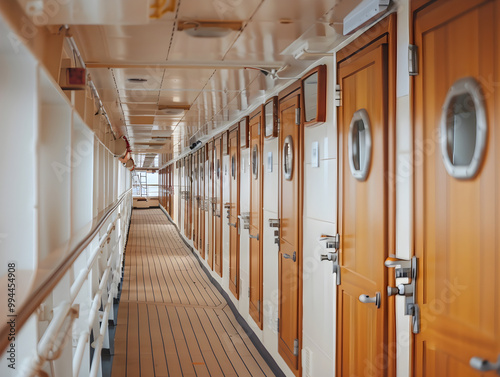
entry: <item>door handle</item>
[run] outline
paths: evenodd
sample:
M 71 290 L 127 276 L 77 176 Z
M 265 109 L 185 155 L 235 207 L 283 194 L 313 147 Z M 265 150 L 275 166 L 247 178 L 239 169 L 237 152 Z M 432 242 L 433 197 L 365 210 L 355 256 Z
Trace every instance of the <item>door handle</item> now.
M 481 371 L 487 372 L 488 371 L 496 371 L 497 375 L 500 375 L 500 355 L 499 355 L 496 363 L 493 363 L 485 359 L 479 358 L 481 357 L 472 357 L 470 360 L 470 366 L 474 369 Z
M 251 235 L 250 233 L 249 237 L 253 239 L 259 240 L 259 235 L 258 234 L 256 235 Z
M 237 224 L 235 223 L 228 223 L 229 226 L 234 227 L 236 228 L 237 226 Z
M 336 273 L 336 284 L 337 286 L 341 285 L 341 268 L 339 264 L 334 264 L 333 269 L 333 273 Z
M 283 256 L 284 259 L 292 259 L 294 263 L 295 261 L 296 263 L 296 253 L 294 250 L 293 255 L 294 256 L 290 256 L 289 254 L 284 253 Z
M 376 295 L 372 297 L 371 297 L 367 295 L 363 294 L 359 296 L 359 301 L 366 304 L 371 303 L 375 304 L 378 310 L 379 307 L 380 309 L 381 296 L 380 292 L 376 292 Z

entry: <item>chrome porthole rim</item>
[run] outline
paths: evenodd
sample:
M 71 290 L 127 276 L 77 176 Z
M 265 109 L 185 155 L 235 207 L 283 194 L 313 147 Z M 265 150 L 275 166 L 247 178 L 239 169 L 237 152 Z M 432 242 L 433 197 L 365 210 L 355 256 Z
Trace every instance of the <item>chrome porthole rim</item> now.
M 256 144 L 255 143 L 252 149 L 251 161 L 252 167 L 252 174 L 255 180 L 258 179 L 258 174 L 259 156 L 258 145 Z M 256 154 L 256 161 L 254 161 L 254 151 Z
M 291 180 L 293 175 L 293 139 L 290 134 L 284 139 L 283 149 L 282 150 L 283 170 L 283 174 L 285 179 L 287 180 Z M 287 159 L 286 161 L 285 154 L 285 150 L 287 145 L 289 145 L 292 151 L 290 159 L 290 169 L 287 173 L 285 166 Z
M 348 157 L 350 169 L 353 177 L 359 181 L 364 181 L 367 179 L 371 164 L 372 144 L 371 125 L 369 119 L 368 112 L 364 108 L 358 110 L 354 113 L 350 123 L 349 129 L 348 140 Z M 353 150 L 352 146 L 353 138 L 354 124 L 360 120 L 365 124 L 366 136 L 365 146 L 366 148 L 366 159 L 365 164 L 363 169 L 357 170 L 354 165 L 353 158 Z
M 441 152 L 445 168 L 450 176 L 455 178 L 464 180 L 474 178 L 478 172 L 482 164 L 486 149 L 487 133 L 488 129 L 487 120 L 486 109 L 480 84 L 477 81 L 474 77 L 466 77 L 455 81 L 448 91 L 442 110 L 440 124 L 440 136 Z M 470 164 L 466 166 L 455 166 L 450 159 L 448 154 L 447 121 L 447 115 L 450 104 L 455 97 L 464 94 L 469 94 L 473 99 L 476 112 L 476 141 L 473 155 Z

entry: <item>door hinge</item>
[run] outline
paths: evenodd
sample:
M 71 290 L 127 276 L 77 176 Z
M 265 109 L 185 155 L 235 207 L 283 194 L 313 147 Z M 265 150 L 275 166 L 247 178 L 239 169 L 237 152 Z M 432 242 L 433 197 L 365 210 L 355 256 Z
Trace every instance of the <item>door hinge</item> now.
M 280 326 L 280 320 L 278 317 L 277 322 L 277 331 L 279 334 Z
M 301 118 L 300 115 L 301 110 L 299 106 L 298 108 L 295 109 L 295 121 L 296 125 L 300 125 Z
M 249 286 L 248 291 L 248 298 L 250 298 L 250 290 L 251 290 Z
M 259 122 L 258 129 L 258 135 L 262 134 L 261 133 L 261 126 Z
M 280 125 L 281 123 L 279 117 L 277 120 L 277 128 L 278 128 L 277 132 L 279 133 L 280 129 Z
M 334 98 L 335 105 L 336 107 L 340 107 L 342 104 L 342 94 L 341 89 L 339 84 L 338 83 L 335 87 L 335 91 Z
M 408 47 L 408 67 L 409 75 L 412 76 L 418 75 L 418 47 L 415 45 L 410 44 Z
M 294 356 L 298 356 L 299 354 L 299 343 L 298 339 L 295 339 L 294 341 L 293 348 L 293 352 Z
M 261 303 L 259 299 L 257 305 L 258 303 L 257 307 L 258 305 L 258 311 L 260 314 L 261 308 Z

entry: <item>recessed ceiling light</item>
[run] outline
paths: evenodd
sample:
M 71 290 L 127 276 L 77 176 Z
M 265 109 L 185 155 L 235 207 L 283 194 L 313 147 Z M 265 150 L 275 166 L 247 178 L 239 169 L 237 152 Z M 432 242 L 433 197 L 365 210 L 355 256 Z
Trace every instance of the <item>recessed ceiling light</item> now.
M 182 20 L 184 21 L 179 21 L 177 29 L 180 31 L 185 31 L 189 35 L 193 37 L 204 38 L 218 38 L 223 37 L 227 35 L 232 31 L 238 31 L 242 30 L 243 25 L 242 21 L 224 21 L 202 20 Z
M 147 82 L 147 79 L 143 78 L 128 78 L 129 83 L 130 82 L 135 83 Z

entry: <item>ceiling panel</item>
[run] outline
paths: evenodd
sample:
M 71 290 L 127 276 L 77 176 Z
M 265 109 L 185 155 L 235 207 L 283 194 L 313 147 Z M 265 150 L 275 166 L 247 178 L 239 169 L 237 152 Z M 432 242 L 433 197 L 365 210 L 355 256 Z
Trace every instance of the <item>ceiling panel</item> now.
M 221 61 L 240 33 L 235 31 L 230 32 L 227 36 L 220 38 L 198 38 L 190 36 L 182 31 L 175 31 L 171 49 L 168 56 L 168 62 L 183 61 L 205 61 L 210 62 Z
M 182 0 L 179 9 L 179 14 L 181 18 L 191 19 L 220 20 L 248 20 L 254 13 L 263 0 L 220 0 L 210 1 L 188 0 Z
M 163 62 L 167 56 L 174 24 L 173 20 L 160 19 L 162 20 L 153 20 L 149 23 L 144 25 L 110 25 L 94 26 L 90 25 L 73 27 L 79 34 L 78 40 L 82 46 L 82 53 L 86 62 L 113 63 L 125 63 L 129 64 Z

